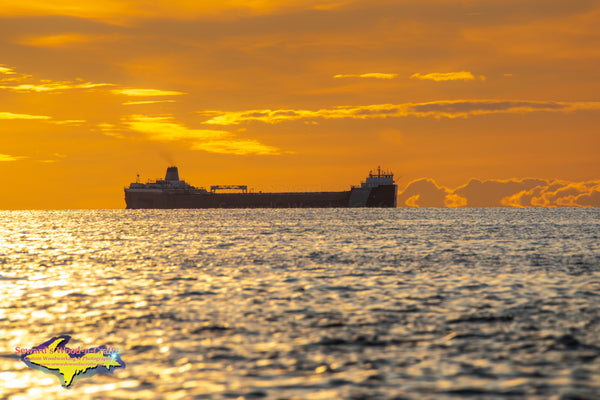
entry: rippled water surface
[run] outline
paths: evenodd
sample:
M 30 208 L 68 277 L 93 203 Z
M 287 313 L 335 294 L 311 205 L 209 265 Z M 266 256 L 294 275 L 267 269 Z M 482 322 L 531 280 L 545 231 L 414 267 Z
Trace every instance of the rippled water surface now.
M 600 209 L 306 209 L 302 210 L 245 210 L 0 212 L 0 398 L 15 399 L 368 399 L 458 399 L 462 398 L 597 399 L 600 392 Z M 62 334 L 73 335 L 69 347 L 107 345 L 122 347 L 127 368 L 81 380 L 70 391 L 61 387 L 56 377 L 28 368 L 15 353 L 15 346 L 30 347 Z

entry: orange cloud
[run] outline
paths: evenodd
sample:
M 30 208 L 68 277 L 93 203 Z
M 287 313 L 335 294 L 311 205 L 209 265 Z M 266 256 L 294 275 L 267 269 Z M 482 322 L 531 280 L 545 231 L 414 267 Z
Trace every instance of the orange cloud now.
M 421 194 L 417 194 L 410 197 L 408 197 L 404 203 L 406 206 L 411 207 L 420 207 L 417 203 L 419 199 L 420 195 Z
M 15 68 L 5 67 L 0 67 L 0 74 L 15 76 L 8 79 L 2 79 L 0 81 L 5 83 L 10 82 L 11 84 L 0 85 L 0 89 L 8 90 L 19 93 L 38 93 L 77 89 L 90 89 L 108 86 L 114 86 L 113 84 L 105 83 L 100 83 L 84 82 L 78 79 L 77 82 L 69 81 L 60 81 L 42 80 L 38 83 L 18 83 L 22 81 L 29 80 L 32 76 L 15 72 Z
M 38 92 L 36 93 L 45 92 L 50 92 L 63 90 L 80 89 L 88 89 L 107 86 L 112 86 L 112 84 L 102 83 L 93 83 L 89 82 L 85 83 L 75 83 L 66 81 L 64 82 L 57 82 L 37 84 L 32 84 L 8 85 L 0 86 L 0 88 L 17 92 Z
M 444 207 L 453 208 L 466 206 L 467 200 L 446 187 L 438 185 L 434 180 L 423 178 L 410 182 L 407 186 L 398 196 L 397 201 L 399 207 L 429 207 L 440 208 Z
M 16 161 L 27 158 L 28 157 L 22 156 L 16 156 L 5 154 L 0 154 L 0 162 L 5 162 Z
M 467 198 L 461 196 L 455 193 L 449 193 L 446 195 L 445 202 L 445 206 L 451 208 L 463 207 L 467 206 Z
M 395 73 L 365 73 L 363 74 L 339 74 L 334 76 L 334 78 L 368 78 L 381 79 L 385 79 L 387 80 L 396 78 L 399 75 Z
M 530 206 L 545 207 L 564 207 L 587 206 L 600 206 L 600 198 L 598 198 L 600 191 L 600 181 L 576 182 L 553 181 L 542 184 L 530 189 L 521 191 L 503 199 L 502 204 L 508 206 L 526 207 Z
M 595 187 L 587 193 L 583 193 L 570 200 L 568 204 L 563 203 L 562 206 L 572 206 L 595 207 L 600 207 L 600 185 Z
M 252 1 L 230 0 L 213 1 L 173 0 L 169 1 L 159 0 L 150 3 L 142 0 L 117 1 L 111 0 L 97 0 L 89 2 L 70 0 L 56 0 L 52 1 L 36 0 L 22 0 L 18 1 L 0 0 L 0 15 L 12 16 L 17 15 L 29 16 L 50 15 L 63 15 L 97 20 L 98 19 L 115 23 L 126 23 L 132 20 L 152 18 L 172 18 L 186 20 L 194 19 L 203 16 L 221 16 L 226 19 L 238 15 L 256 15 L 271 14 L 280 10 L 333 9 L 345 3 L 338 0 L 288 0 L 284 1 L 268 0 Z
M 416 73 L 411 75 L 411 79 L 428 80 L 437 81 L 435 82 L 443 81 L 466 80 L 474 80 L 475 78 L 471 72 L 463 71 L 458 72 L 438 73 L 432 73 L 424 74 Z M 485 77 L 482 76 L 481 79 L 485 81 Z
M 51 123 L 59 125 L 78 126 L 80 126 L 87 122 L 86 120 L 59 120 L 55 121 L 50 121 Z
M 204 123 L 219 125 L 233 125 L 247 122 L 256 121 L 273 124 L 278 122 L 320 118 L 327 119 L 368 119 L 413 116 L 417 117 L 454 118 L 463 118 L 480 115 L 503 113 L 509 113 L 522 114 L 542 111 L 549 112 L 569 112 L 577 110 L 600 110 L 600 102 L 563 102 L 541 101 L 507 100 L 454 100 L 450 101 L 437 101 L 421 103 L 383 104 L 360 106 L 355 107 L 345 106 L 329 109 L 312 110 L 292 109 L 285 109 L 273 110 L 269 109 L 234 112 L 216 111 L 202 111 L 198 114 L 212 117 Z
M 266 145 L 252 139 L 244 139 L 233 133 L 227 131 L 217 130 L 195 129 L 189 128 L 172 120 L 171 116 L 159 116 L 131 115 L 125 122 L 131 130 L 141 133 L 150 140 L 157 141 L 180 141 L 188 144 L 191 149 L 217 153 L 241 155 L 247 155 L 251 154 L 260 155 L 272 155 L 281 154 L 281 150 L 275 147 Z M 114 126 L 110 125 L 107 127 L 109 131 Z
M 91 35 L 86 35 L 78 33 L 64 33 L 55 35 L 43 36 L 26 37 L 20 40 L 19 43 L 27 46 L 55 48 L 64 47 L 76 44 L 80 44 L 103 41 L 116 39 L 114 37 Z
M 19 114 L 8 112 L 0 112 L 0 120 L 4 119 L 5 120 L 49 120 L 52 118 L 48 116 L 37 115 L 23 114 Z
M 403 207 L 543 207 L 600 207 L 600 181 L 575 182 L 559 181 L 552 181 L 528 178 L 528 179 L 494 180 L 481 181 L 476 179 L 470 180 L 467 184 L 451 189 L 438 185 L 433 179 L 420 179 L 409 183 L 405 189 L 398 194 L 398 206 Z
M 400 207 L 404 206 L 413 207 L 446 207 L 446 198 L 451 193 L 450 190 L 443 186 L 439 186 L 431 179 L 424 178 L 410 182 L 404 190 L 397 196 L 397 203 Z
M 173 121 L 170 116 L 159 116 L 131 115 L 126 122 L 132 130 L 143 133 L 150 139 L 160 141 L 185 140 L 214 140 L 222 138 L 227 132 L 218 130 L 191 129 L 184 126 Z
M 0 78 L 0 82 L 11 82 L 15 83 L 23 81 L 27 79 L 31 78 L 31 75 L 27 75 L 16 72 L 14 68 L 6 66 L 0 65 L 0 75 L 4 75 L 4 77 Z
M 176 101 L 174 100 L 150 100 L 146 101 L 134 101 L 121 103 L 124 105 L 142 105 L 147 104 L 166 103 L 172 103 Z
M 496 207 L 503 206 L 502 200 L 509 195 L 518 192 L 531 189 L 541 184 L 545 184 L 546 180 L 536 179 L 510 180 L 494 180 L 482 181 L 475 179 L 471 179 L 468 183 L 453 190 L 454 193 L 466 199 L 466 206 L 471 207 Z
M 5 75 L 12 75 L 17 74 L 15 73 L 13 68 L 2 66 L 4 65 L 0 65 L 0 74 Z
M 52 92 L 77 89 L 92 89 L 104 87 L 113 87 L 118 85 L 107 83 L 101 83 L 64 81 L 56 82 L 48 80 L 41 80 L 40 83 L 25 83 L 5 85 L 0 85 L 0 89 L 21 93 L 39 93 Z M 120 88 L 110 90 L 111 94 L 133 97 L 155 97 L 184 95 L 184 92 L 142 88 Z M 1 74 L 5 70 L 4 74 L 15 74 L 20 76 L 17 80 L 22 80 L 32 78 L 28 75 L 17 74 L 13 68 L 3 67 L 0 71 Z M 147 104 L 159 102 L 173 102 L 173 100 L 155 100 L 151 101 L 126 102 L 125 105 L 140 104 Z
M 146 97 L 169 96 L 174 96 L 186 94 L 187 93 L 176 91 L 170 91 L 154 89 L 144 89 L 129 88 L 125 89 L 115 89 L 110 92 L 115 94 L 136 97 Z

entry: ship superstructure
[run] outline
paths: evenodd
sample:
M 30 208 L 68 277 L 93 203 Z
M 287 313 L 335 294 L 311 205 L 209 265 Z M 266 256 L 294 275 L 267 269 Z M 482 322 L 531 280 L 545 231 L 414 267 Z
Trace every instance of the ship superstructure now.
M 178 167 L 173 166 L 168 168 L 164 180 L 160 180 L 150 181 L 146 183 L 140 183 L 138 174 L 138 181 L 130 184 L 129 188 L 126 189 L 126 194 L 129 190 L 130 193 L 136 192 L 143 193 L 150 190 L 155 191 L 169 191 L 178 190 L 189 191 L 193 190 L 202 193 L 207 193 L 207 190 L 203 188 L 197 188 L 179 179 Z
M 366 188 L 373 188 L 382 185 L 395 185 L 393 173 L 389 172 L 382 171 L 379 166 L 375 175 L 371 170 L 365 181 L 361 183 L 361 188 L 365 189 Z
M 246 185 L 218 185 L 212 186 L 210 191 L 200 187 L 195 187 L 180 179 L 177 166 L 167 167 L 166 178 L 144 183 L 137 181 L 125 188 L 125 198 L 127 209 L 134 209 L 159 208 L 163 209 L 186 208 L 297 208 L 372 207 L 396 207 L 397 188 L 392 172 L 383 172 L 379 167 L 376 173 L 370 172 L 365 181 L 361 183 L 361 187 L 352 187 L 350 191 L 334 192 L 284 192 L 264 193 L 248 192 Z M 240 190 L 240 193 L 218 193 L 217 190 Z

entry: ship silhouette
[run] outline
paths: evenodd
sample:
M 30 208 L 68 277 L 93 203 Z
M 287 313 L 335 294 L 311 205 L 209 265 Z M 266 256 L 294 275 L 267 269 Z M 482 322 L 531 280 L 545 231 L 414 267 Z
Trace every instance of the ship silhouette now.
M 360 207 L 396 207 L 397 186 L 395 183 L 393 173 L 382 171 L 380 167 L 375 171 L 371 171 L 365 180 L 360 186 L 352 186 L 349 191 L 327 192 L 248 192 L 247 185 L 221 185 L 211 186 L 210 190 L 200 187 L 195 187 L 180 179 L 178 168 L 174 166 L 169 166 L 166 172 L 165 178 L 140 184 L 139 179 L 125 188 L 125 199 L 127 209 L 228 208 L 337 208 Z M 221 190 L 238 190 L 238 193 L 222 193 Z

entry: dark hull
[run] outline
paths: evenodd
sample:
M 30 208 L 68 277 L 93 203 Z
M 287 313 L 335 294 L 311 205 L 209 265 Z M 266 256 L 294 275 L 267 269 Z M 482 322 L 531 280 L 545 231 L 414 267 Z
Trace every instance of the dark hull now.
M 185 208 L 189 209 L 202 208 L 335 208 L 358 207 L 396 207 L 396 201 L 397 185 L 382 185 L 374 188 L 366 189 L 354 188 L 350 191 L 340 192 L 274 193 L 202 193 L 186 191 L 169 190 L 159 191 L 149 191 L 125 189 L 125 198 L 128 209 L 172 209 Z

